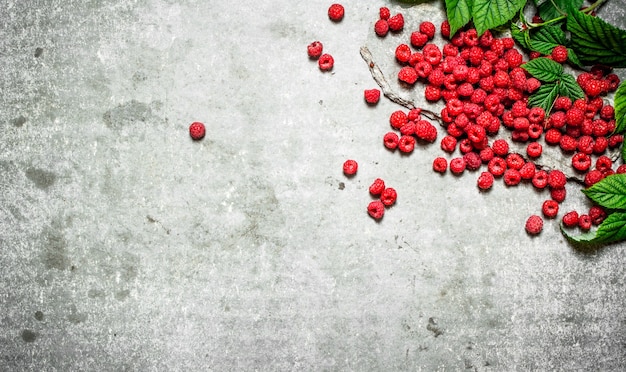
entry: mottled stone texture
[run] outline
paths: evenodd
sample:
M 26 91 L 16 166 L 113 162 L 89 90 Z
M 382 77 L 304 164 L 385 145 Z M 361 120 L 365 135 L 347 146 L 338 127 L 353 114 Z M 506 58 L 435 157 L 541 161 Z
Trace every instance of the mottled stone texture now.
M 388 152 L 381 146 L 390 113 L 400 108 L 384 99 L 374 108 L 363 103 L 363 90 L 375 87 L 358 47 L 367 45 L 400 94 L 423 102 L 421 89 L 410 91 L 395 84 L 393 51 L 424 18 L 439 24 L 444 17 L 438 1 L 410 9 L 388 2 L 347 1 L 344 21 L 334 24 L 327 19 L 325 1 L 73 0 L 5 0 L 0 13 L 0 370 L 22 371 L 239 371 L 243 370 L 408 371 L 622 370 L 626 368 L 625 245 L 616 245 L 592 252 L 579 252 L 562 240 L 556 221 L 547 221 L 542 235 L 530 239 L 523 230 L 524 220 L 539 209 L 546 196 L 525 185 L 508 189 L 499 181 L 489 193 L 477 192 L 475 172 L 459 177 L 434 175 L 429 166 L 441 152 L 436 144 L 419 146 L 410 157 Z M 368 185 L 379 176 L 398 191 L 398 201 L 378 224 L 367 216 Z M 373 34 L 373 23 L 382 4 L 405 13 L 406 31 L 380 39 Z M 335 70 L 323 74 L 306 55 L 306 44 L 318 39 L 335 58 Z M 598 14 L 623 25 L 623 2 L 613 0 Z M 587 207 L 584 196 L 572 184 L 562 210 Z M 191 121 L 206 122 L 207 137 L 193 143 L 186 132 Z M 359 174 L 349 179 L 343 176 L 340 165 L 349 157 L 360 162 Z

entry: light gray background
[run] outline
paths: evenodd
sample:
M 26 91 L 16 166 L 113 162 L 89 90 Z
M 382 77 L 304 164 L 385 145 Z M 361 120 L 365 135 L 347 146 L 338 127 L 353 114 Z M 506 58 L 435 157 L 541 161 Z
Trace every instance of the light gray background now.
M 409 157 L 386 151 L 381 144 L 390 113 L 400 108 L 385 99 L 372 109 L 363 103 L 363 90 L 376 86 L 358 52 L 366 44 L 395 85 L 393 51 L 424 18 L 439 24 L 444 16 L 437 1 L 409 9 L 389 2 L 345 1 L 346 17 L 338 25 L 327 20 L 328 1 L 67 0 L 3 1 L 0 7 L 0 300 L 0 369 L 43 371 L 354 370 L 406 371 L 619 370 L 626 368 L 625 245 L 615 245 L 590 253 L 579 252 L 564 242 L 555 221 L 547 221 L 541 236 L 532 239 L 522 229 L 527 216 L 539 212 L 547 193 L 537 193 L 528 184 L 508 189 L 499 180 L 488 193 L 477 192 L 475 172 L 459 177 L 432 173 L 431 160 L 442 153 L 437 144 L 418 147 Z M 364 212 L 371 198 L 366 187 L 379 176 L 398 191 L 398 201 L 378 224 Z M 405 14 L 405 32 L 379 40 L 372 30 L 382 5 Z M 306 55 L 306 45 L 318 39 L 336 59 L 333 73 L 322 73 Z M 623 26 L 624 1 L 612 1 L 598 14 Z M 588 208 L 588 203 L 573 183 L 561 210 Z M 207 123 L 207 137 L 194 143 L 186 130 L 193 120 Z M 349 179 L 342 175 L 341 164 L 350 157 L 360 162 L 359 174 Z M 396 89 L 406 96 L 419 100 L 423 91 Z

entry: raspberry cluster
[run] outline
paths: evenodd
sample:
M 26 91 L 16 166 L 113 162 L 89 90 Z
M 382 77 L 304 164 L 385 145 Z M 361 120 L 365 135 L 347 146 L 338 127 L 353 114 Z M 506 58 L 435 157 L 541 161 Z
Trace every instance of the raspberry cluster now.
M 384 180 L 378 178 L 369 186 L 369 191 L 372 196 L 377 198 L 368 204 L 367 210 L 369 215 L 376 220 L 380 220 L 384 215 L 386 207 L 390 207 L 395 204 L 397 197 L 396 189 L 386 186 Z

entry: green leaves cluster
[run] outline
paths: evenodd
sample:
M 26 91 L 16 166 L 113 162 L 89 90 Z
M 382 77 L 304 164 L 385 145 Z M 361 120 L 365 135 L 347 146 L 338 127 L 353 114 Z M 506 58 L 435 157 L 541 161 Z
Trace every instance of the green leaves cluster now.
M 477 31 L 479 36 L 487 30 L 496 28 L 505 24 L 515 17 L 518 12 L 525 6 L 527 0 L 445 0 L 447 13 L 452 35 L 471 21 L 472 21 Z
M 550 112 L 555 100 L 559 96 L 565 96 L 570 97 L 573 101 L 580 98 L 584 98 L 584 93 L 572 75 L 565 73 L 562 65 L 550 59 L 542 57 L 530 61 L 520 66 L 525 69 L 536 78 L 542 81 L 542 86 L 534 93 L 529 98 L 529 105 L 535 107 L 539 107 L 543 108 L 545 112 Z
M 592 247 L 616 242 L 626 240 L 626 174 L 614 174 L 605 178 L 589 188 L 582 190 L 589 198 L 599 205 L 610 211 L 609 215 L 600 225 L 597 230 L 576 236 L 571 235 L 561 226 L 562 232 L 571 243 L 577 246 L 584 247 Z

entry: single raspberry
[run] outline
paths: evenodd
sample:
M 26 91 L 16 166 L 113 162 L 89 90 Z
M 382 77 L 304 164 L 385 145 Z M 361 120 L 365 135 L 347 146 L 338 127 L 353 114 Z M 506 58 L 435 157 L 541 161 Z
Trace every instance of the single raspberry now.
M 479 105 L 484 103 L 488 95 L 488 93 L 482 89 L 480 88 L 476 88 L 470 97 L 470 101 L 475 104 Z
M 514 170 L 519 170 L 524 166 L 525 162 L 523 158 L 520 154 L 515 153 L 511 153 L 506 156 L 507 168 L 516 169 Z
M 438 65 L 441 61 L 442 57 L 442 53 L 438 46 L 435 44 L 430 43 L 425 45 L 422 51 L 424 56 L 424 60 L 432 64 L 433 65 Z
M 603 85 L 601 81 L 596 79 L 589 79 L 582 87 L 583 90 L 586 95 L 591 98 L 592 97 L 596 97 L 603 93 Z
M 418 76 L 416 71 L 414 67 L 408 66 L 404 66 L 406 67 L 401 68 L 399 72 L 398 73 L 398 79 L 403 82 L 411 85 L 414 84 L 417 80 Z
M 395 189 L 390 187 L 386 187 L 381 194 L 380 199 L 383 204 L 388 207 L 389 206 L 393 205 L 396 201 L 397 197 L 397 193 Z
M 553 218 L 557 216 L 559 209 L 559 203 L 553 200 L 549 199 L 545 200 L 542 206 L 542 212 L 545 217 L 549 218 Z
M 525 225 L 525 229 L 529 235 L 537 235 L 542 232 L 543 226 L 543 220 L 540 216 L 536 215 L 531 215 L 527 220 Z
M 493 42 L 494 38 L 494 37 L 490 30 L 485 30 L 481 36 L 479 38 L 479 45 L 484 48 L 489 48 Z
M 482 165 L 482 161 L 479 156 L 478 153 L 472 151 L 467 153 L 466 152 L 463 156 L 464 161 L 465 160 L 466 165 L 466 169 L 471 170 L 471 171 L 476 170 Z
M 510 81 L 509 75 L 504 71 L 501 70 L 497 70 L 493 76 L 493 80 L 495 87 L 506 88 L 508 88 Z M 521 116 L 526 116 L 524 115 L 518 115 Z
M 419 120 L 421 120 L 421 114 L 422 110 L 419 108 L 412 108 L 414 109 L 410 109 L 407 115 L 407 119 L 410 121 L 414 121 L 415 122 Z
M 553 169 L 555 170 L 551 170 L 548 174 L 548 185 L 552 188 L 560 188 L 565 187 L 567 180 L 565 174 L 561 171 L 557 169 Z
M 194 140 L 198 140 L 202 139 L 205 135 L 206 131 L 205 126 L 203 123 L 199 122 L 193 122 L 189 127 L 189 133 L 192 139 Z
M 387 20 L 381 19 L 379 19 L 379 20 L 375 22 L 374 28 L 375 34 L 381 37 L 382 37 L 386 36 L 389 30 L 389 26 Z
M 375 219 L 378 220 L 382 219 L 384 215 L 385 211 L 385 207 L 383 203 L 379 200 L 375 200 L 375 201 L 370 202 L 367 208 L 367 211 L 370 216 Z
M 532 162 L 526 162 L 519 171 L 521 178 L 525 180 L 531 180 L 534 176 L 536 172 L 536 165 Z
M 466 128 L 466 133 L 468 137 L 468 138 L 472 143 L 473 144 L 480 144 L 485 140 L 486 136 L 486 132 L 485 128 L 481 126 L 476 124 L 471 124 L 473 125 L 468 125 Z
M 344 7 L 340 4 L 333 4 L 329 7 L 328 11 L 328 15 L 331 20 L 335 22 L 338 22 L 342 20 L 344 16 L 344 11 L 345 13 Z
M 553 107 L 554 110 L 560 110 L 565 111 L 569 110 L 572 106 L 572 102 L 570 98 L 566 96 L 559 96 L 555 101 Z
M 620 79 L 619 79 L 618 75 L 614 74 L 615 73 L 611 73 L 606 76 L 605 81 L 609 82 L 608 83 L 608 88 L 609 92 L 614 92 L 618 87 L 620 83 Z
M 352 176 L 356 174 L 358 169 L 358 164 L 355 160 L 349 159 L 344 162 L 343 167 L 343 171 L 346 176 Z
M 447 135 L 442 138 L 441 143 L 441 149 L 446 152 L 451 153 L 455 151 L 457 143 L 457 139 L 451 135 Z
M 435 85 L 430 84 L 428 85 L 427 85 L 424 91 L 424 95 L 426 99 L 427 100 L 431 102 L 435 102 L 439 100 L 441 97 L 441 88 Z
M 578 138 L 577 149 L 580 152 L 589 155 L 593 153 L 593 149 L 594 141 L 592 137 L 588 135 L 584 135 Z
M 389 18 L 388 21 L 389 29 L 394 32 L 397 32 L 402 30 L 404 26 L 404 19 L 402 14 L 400 13 L 399 13 Z
M 494 157 L 494 155 L 493 151 L 491 147 L 487 146 L 479 152 L 479 156 L 482 162 L 486 164 L 490 162 Z
M 600 113 L 600 118 L 605 120 L 609 120 L 614 119 L 614 115 L 615 111 L 614 112 L 614 107 L 610 105 L 605 105 L 601 108 Z
M 620 146 L 623 142 L 625 137 L 621 134 L 613 134 L 607 139 L 607 143 L 608 147 L 613 148 L 611 149 L 616 148 Z
M 581 230 L 586 231 L 590 229 L 592 224 L 592 222 L 590 216 L 586 214 L 580 214 L 579 217 L 578 221 L 578 225 Z
M 440 28 L 440 32 L 442 36 L 443 37 L 447 39 L 450 38 L 450 25 L 448 21 L 446 20 L 444 20 L 441 25 Z
M 452 90 L 445 89 L 441 90 L 441 97 L 444 101 L 448 102 L 447 101 L 454 98 L 459 98 L 457 92 L 456 94 L 456 90 Z
M 414 135 L 416 130 L 416 126 L 415 122 L 411 121 L 409 121 L 409 122 L 401 127 L 400 130 L 401 135 L 410 136 Z
M 365 101 L 369 104 L 375 104 L 379 102 L 380 96 L 380 90 L 376 89 L 368 89 L 364 90 L 364 97 Z
M 525 117 L 515 117 L 513 123 L 513 129 L 517 131 L 524 132 L 528 132 L 529 126 L 530 128 L 530 123 L 528 119 Z
M 459 142 L 459 149 L 462 154 L 465 154 L 474 150 L 474 148 L 471 141 L 469 139 L 465 138 Z
M 552 59 L 556 62 L 561 63 L 561 64 L 566 62 L 568 58 L 568 51 L 566 47 L 562 45 L 557 45 L 559 46 L 554 47 L 551 53 Z
M 542 146 L 540 143 L 536 142 L 532 142 L 530 143 L 529 143 L 526 149 L 526 152 L 529 157 L 534 158 L 540 157 L 542 153 Z
M 390 18 L 390 9 L 386 7 L 381 7 L 379 10 L 379 16 L 381 20 L 386 20 Z
M 482 190 L 487 190 L 491 188 L 493 184 L 494 180 L 494 175 L 489 172 L 482 172 L 478 178 L 477 181 L 477 186 Z
M 523 57 L 521 53 L 515 49 L 508 49 L 504 54 L 504 58 L 508 63 L 510 67 L 511 68 L 515 68 L 520 66 L 523 62 Z
M 528 141 L 530 137 L 528 133 L 528 130 L 514 130 L 511 135 L 511 138 L 513 142 L 524 142 Z
M 440 173 L 445 173 L 447 169 L 448 164 L 446 159 L 442 157 L 438 157 L 434 159 L 433 164 L 433 170 Z
M 604 153 L 609 144 L 608 138 L 607 140 L 606 137 L 597 137 L 593 145 L 593 153 L 596 154 L 600 154 Z
M 463 157 L 457 157 L 450 160 L 450 170 L 453 174 L 460 175 L 466 168 L 466 163 Z
M 545 119 L 545 112 L 543 108 L 539 107 L 534 107 L 529 110 L 528 115 L 528 119 L 531 124 L 543 124 L 543 123 Z
M 473 94 L 474 90 L 474 89 L 473 85 L 468 82 L 464 82 L 458 86 L 456 90 L 458 95 L 461 97 L 469 97 Z
M 528 134 L 529 138 L 537 140 L 542 135 L 543 131 L 544 130 L 542 125 L 538 124 L 530 124 L 528 128 Z
M 616 169 L 615 173 L 618 174 L 625 174 L 626 172 L 626 164 L 622 164 Z
M 566 152 L 572 152 L 576 150 L 577 148 L 577 143 L 576 139 L 571 136 L 572 135 L 565 134 L 560 137 L 559 145 L 562 150 Z
M 588 214 L 591 219 L 592 224 L 597 226 L 598 225 L 599 225 L 605 220 L 607 216 L 607 212 L 601 207 L 596 205 L 593 205 L 589 210 Z
M 610 133 L 609 132 L 609 123 L 601 119 L 597 119 L 592 121 L 592 132 L 595 137 L 601 137 L 605 136 Z
M 432 65 L 429 63 L 425 61 L 419 61 L 414 67 L 419 78 L 427 78 L 433 70 Z
M 511 108 L 511 112 L 514 118 L 526 118 L 528 121 L 527 117 L 529 115 L 530 111 L 528 107 L 526 102 L 522 100 L 519 100 L 514 102 Z
M 493 175 L 497 177 L 502 176 L 506 170 L 506 160 L 500 157 L 493 157 L 488 163 L 488 171 Z
M 313 42 L 307 46 L 307 50 L 308 56 L 312 59 L 317 59 L 321 56 L 323 49 L 323 45 L 320 41 L 315 41 Z
M 566 113 L 563 111 L 556 111 L 551 114 L 550 115 L 548 119 L 548 126 L 557 129 L 559 129 L 566 125 Z
M 429 36 L 419 31 L 413 31 L 410 37 L 410 42 L 412 46 L 419 49 L 425 46 L 429 40 Z
M 566 111 L 566 115 L 565 119 L 567 124 L 576 127 L 581 125 L 585 118 L 585 116 L 584 111 L 576 107 L 573 107 Z
M 404 125 L 408 123 L 408 117 L 406 113 L 401 110 L 398 110 L 393 112 L 390 116 L 390 123 L 391 127 L 395 129 L 399 129 Z
M 550 191 L 550 195 L 552 199 L 553 200 L 559 203 L 563 202 L 565 199 L 567 194 L 565 186 L 561 188 L 551 188 Z
M 531 182 L 532 182 L 533 186 L 538 189 L 544 189 L 548 184 L 548 174 L 547 172 L 543 170 L 538 170 L 535 174 Z
M 389 132 L 385 134 L 383 138 L 383 142 L 385 147 L 391 150 L 395 150 L 398 146 L 399 142 L 399 137 L 396 133 L 392 132 Z
M 419 28 L 420 32 L 421 32 L 425 34 L 431 39 L 435 36 L 436 29 L 435 25 L 431 22 L 427 21 L 422 21 L 424 22 L 420 23 Z
M 504 157 L 505 156 L 509 153 L 509 145 L 507 141 L 503 139 L 496 139 L 492 144 L 492 148 L 494 153 L 498 156 Z
M 453 57 L 459 55 L 459 48 L 451 44 L 445 44 L 442 49 L 442 51 L 443 55 L 447 57 L 451 56 Z M 449 63 L 454 60 L 448 59 L 447 58 L 448 63 Z M 449 66 L 452 68 L 455 66 Z
M 328 71 L 332 69 L 334 65 L 334 58 L 329 54 L 323 54 L 318 58 L 318 63 L 320 70 L 324 71 Z
M 369 192 L 373 195 L 377 196 L 381 194 L 385 188 L 385 183 L 383 182 L 385 181 L 380 178 L 376 178 L 373 183 L 369 186 Z
M 503 46 L 503 47 L 505 50 L 513 48 L 515 45 L 515 40 L 511 37 L 504 37 L 502 38 L 501 38 Z
M 561 139 L 562 135 L 560 131 L 552 128 L 547 130 L 544 138 L 547 144 L 551 145 L 555 145 L 559 144 Z
M 416 124 L 415 135 L 420 139 L 431 143 L 435 141 L 438 135 L 436 127 L 429 122 L 425 120 L 420 120 L 415 123 Z
M 519 171 L 515 169 L 506 169 L 503 176 L 504 181 L 507 186 L 514 186 L 518 185 L 521 181 L 521 175 Z
M 600 182 L 604 177 L 603 173 L 600 171 L 596 169 L 590 171 L 586 174 L 584 178 L 584 182 L 586 187 L 590 187 L 598 182 Z
M 536 91 L 541 87 L 541 83 L 537 78 L 531 77 L 526 80 L 526 92 L 530 94 L 534 93 Z
M 455 123 L 453 122 L 449 124 L 446 129 L 446 132 L 450 135 L 457 138 L 461 137 L 464 133 L 464 131 Z
M 565 214 L 562 218 L 562 222 L 564 226 L 569 227 L 574 227 L 578 225 L 579 217 L 579 215 L 577 211 L 570 211 Z
M 588 170 L 591 166 L 591 158 L 588 154 L 580 152 L 577 152 L 572 158 L 572 167 L 578 171 L 584 172 Z
M 602 172 L 612 169 L 613 162 L 612 161 L 608 156 L 602 155 L 597 158 L 595 166 L 596 169 Z
M 478 37 L 477 30 L 473 28 L 469 28 L 471 29 L 466 30 L 463 35 L 463 40 L 465 45 L 470 47 L 477 46 L 478 44 Z
M 410 135 L 403 135 L 399 138 L 398 147 L 398 148 L 401 152 L 406 153 L 411 153 L 414 149 L 416 141 L 414 137 Z
M 468 55 L 468 59 L 469 63 L 473 66 L 480 66 L 481 63 L 484 59 L 484 53 L 483 49 L 477 46 L 474 46 L 469 49 Z
M 400 44 L 396 47 L 395 52 L 395 56 L 398 61 L 403 64 L 408 63 L 409 60 L 411 56 L 412 52 L 411 48 L 406 44 Z

